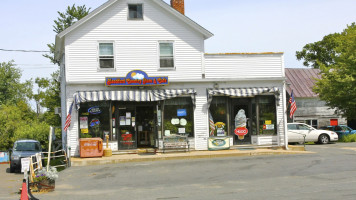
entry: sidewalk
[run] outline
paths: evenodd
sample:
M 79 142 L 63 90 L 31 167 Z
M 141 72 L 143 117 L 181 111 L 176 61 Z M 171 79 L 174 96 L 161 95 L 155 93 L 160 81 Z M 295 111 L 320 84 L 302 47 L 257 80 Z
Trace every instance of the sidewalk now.
M 303 146 L 289 146 L 289 150 L 285 150 L 281 148 L 275 149 L 234 149 L 230 150 L 210 151 L 199 151 L 181 152 L 167 153 L 145 154 L 133 154 L 113 155 L 110 157 L 82 158 L 74 157 L 71 158 L 71 166 L 78 166 L 99 165 L 132 162 L 143 162 L 152 161 L 169 160 L 188 159 L 211 158 L 223 157 L 246 156 L 273 155 L 299 154 L 308 154 L 313 153 L 305 151 Z

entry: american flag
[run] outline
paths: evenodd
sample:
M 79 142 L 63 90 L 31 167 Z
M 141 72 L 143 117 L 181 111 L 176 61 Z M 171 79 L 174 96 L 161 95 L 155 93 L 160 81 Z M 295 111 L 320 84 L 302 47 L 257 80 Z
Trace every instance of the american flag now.
M 72 102 L 70 106 L 68 114 L 66 118 L 65 126 L 64 127 L 64 131 L 68 131 L 67 130 L 69 127 L 71 123 L 71 115 L 73 104 L 75 102 Z
M 293 93 L 293 92 L 292 90 L 291 95 L 289 100 L 290 106 L 291 104 L 290 111 L 290 117 L 292 120 L 295 110 L 296 112 L 297 108 Z
M 210 132 L 210 136 L 214 136 L 215 128 L 215 124 L 214 123 L 213 118 L 210 112 L 209 113 L 209 122 Z

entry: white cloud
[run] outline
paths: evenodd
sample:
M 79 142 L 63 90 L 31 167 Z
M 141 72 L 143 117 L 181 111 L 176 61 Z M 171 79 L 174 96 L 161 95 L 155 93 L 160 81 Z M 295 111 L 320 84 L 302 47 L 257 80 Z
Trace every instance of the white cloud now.
M 144 75 L 139 73 L 136 74 L 136 75 L 132 77 L 133 79 L 138 80 L 142 80 L 144 77 Z

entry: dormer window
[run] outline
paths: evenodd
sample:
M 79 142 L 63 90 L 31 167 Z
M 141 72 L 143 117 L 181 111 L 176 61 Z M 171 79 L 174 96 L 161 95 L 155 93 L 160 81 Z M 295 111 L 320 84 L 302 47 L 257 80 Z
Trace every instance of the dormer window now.
M 143 19 L 143 8 L 142 4 L 129 4 L 128 7 L 128 19 L 132 20 Z

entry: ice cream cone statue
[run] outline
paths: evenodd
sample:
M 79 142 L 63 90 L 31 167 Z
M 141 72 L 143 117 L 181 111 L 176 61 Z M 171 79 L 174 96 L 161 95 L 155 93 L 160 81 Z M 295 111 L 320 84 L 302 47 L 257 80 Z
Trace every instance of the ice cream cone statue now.
M 235 131 L 234 131 L 236 135 L 237 135 L 239 140 L 243 140 L 245 136 L 248 132 L 248 129 L 246 127 L 246 123 L 247 119 L 246 118 L 245 111 L 242 109 L 240 109 L 235 117 Z

